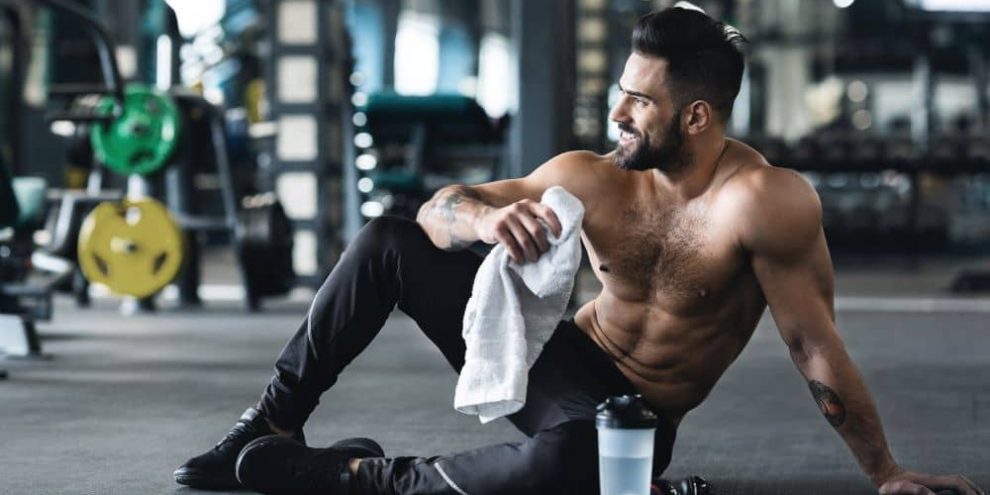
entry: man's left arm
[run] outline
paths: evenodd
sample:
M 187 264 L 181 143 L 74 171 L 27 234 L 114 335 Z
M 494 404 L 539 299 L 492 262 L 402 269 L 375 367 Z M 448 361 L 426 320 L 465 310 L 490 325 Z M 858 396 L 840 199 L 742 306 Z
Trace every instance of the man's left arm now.
M 825 418 L 845 441 L 865 473 L 883 494 L 930 494 L 931 490 L 952 489 L 962 494 L 985 494 L 964 476 L 931 476 L 905 471 L 896 464 L 889 451 L 875 405 L 859 372 L 849 356 L 835 326 L 833 299 L 834 286 L 832 266 L 821 224 L 821 207 L 815 190 L 802 178 L 793 172 L 771 168 L 754 185 L 760 201 L 752 201 L 745 209 L 747 218 L 751 219 L 740 234 L 742 244 L 751 256 L 752 267 L 770 308 L 771 313 L 797 367 Z

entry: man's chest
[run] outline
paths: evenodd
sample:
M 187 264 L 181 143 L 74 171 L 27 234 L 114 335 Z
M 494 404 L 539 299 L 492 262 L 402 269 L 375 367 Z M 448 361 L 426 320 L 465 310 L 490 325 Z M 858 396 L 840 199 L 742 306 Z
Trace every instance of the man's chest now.
M 660 209 L 626 208 L 603 215 L 590 215 L 584 225 L 583 239 L 593 268 L 601 281 L 615 294 L 627 300 L 661 302 L 687 310 L 697 305 L 704 306 L 720 299 L 736 280 L 745 263 L 729 218 L 705 207 Z

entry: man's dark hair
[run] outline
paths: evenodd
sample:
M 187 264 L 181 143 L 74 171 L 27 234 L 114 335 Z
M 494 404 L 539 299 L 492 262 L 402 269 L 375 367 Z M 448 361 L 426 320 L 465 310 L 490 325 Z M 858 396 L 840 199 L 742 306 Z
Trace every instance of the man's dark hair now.
M 669 90 L 677 108 L 696 100 L 705 100 L 712 106 L 723 122 L 727 121 L 731 114 L 733 102 L 740 88 L 744 67 L 742 47 L 747 41 L 737 30 L 698 11 L 676 7 L 646 14 L 639 19 L 632 33 L 632 47 L 635 53 L 664 58 L 668 62 L 667 77 Z

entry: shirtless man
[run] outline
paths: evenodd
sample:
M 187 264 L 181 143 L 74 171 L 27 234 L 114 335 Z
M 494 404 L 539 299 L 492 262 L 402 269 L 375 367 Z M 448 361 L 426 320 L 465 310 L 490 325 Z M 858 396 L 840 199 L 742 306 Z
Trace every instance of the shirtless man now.
M 582 151 L 560 154 L 524 178 L 442 189 L 421 209 L 416 223 L 387 217 L 370 222 L 354 240 L 317 295 L 300 331 L 290 340 L 276 364 L 276 374 L 256 409 L 249 409 L 231 433 L 211 451 L 188 462 L 175 473 L 178 483 L 229 488 L 237 483 L 265 493 L 324 493 L 571 494 L 598 493 L 594 405 L 610 395 L 640 392 L 661 419 L 655 442 L 654 476 L 668 465 L 677 425 L 687 412 L 700 404 L 749 339 L 767 304 L 795 362 L 825 417 L 846 442 L 867 476 L 883 494 L 928 494 L 946 487 L 967 495 L 984 493 L 963 476 L 932 476 L 908 472 L 896 464 L 888 450 L 875 407 L 860 376 L 843 347 L 834 325 L 832 268 L 821 225 L 821 206 L 813 188 L 796 173 L 771 166 L 753 149 L 723 134 L 744 71 L 739 34 L 699 12 L 675 8 L 643 16 L 633 32 L 633 48 L 620 81 L 622 96 L 609 117 L 623 130 L 617 150 L 605 156 Z M 541 220 L 557 235 L 561 226 L 551 210 L 538 202 L 545 189 L 561 185 L 585 204 L 582 238 L 603 291 L 568 321 L 562 321 L 531 371 L 526 407 L 508 418 L 530 439 L 447 456 L 386 458 L 376 442 L 351 438 L 323 450 L 303 447 L 300 429 L 322 393 L 333 384 L 342 368 L 370 342 L 395 305 L 414 319 L 456 370 L 463 366 L 462 315 L 480 257 L 462 248 L 476 241 L 502 244 L 518 262 L 534 261 L 549 248 Z

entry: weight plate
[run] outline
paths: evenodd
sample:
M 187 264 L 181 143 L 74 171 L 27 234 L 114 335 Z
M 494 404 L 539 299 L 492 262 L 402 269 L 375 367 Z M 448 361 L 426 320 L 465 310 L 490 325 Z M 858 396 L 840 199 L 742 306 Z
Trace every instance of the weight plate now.
M 288 292 L 295 284 L 295 275 L 292 263 L 293 253 L 293 228 L 280 203 L 270 193 L 247 198 L 243 208 L 238 214 L 239 226 L 237 233 L 239 256 L 246 283 L 249 300 L 254 300 L 266 296 L 279 295 Z
M 96 157 L 110 169 L 125 175 L 137 174 L 148 175 L 157 171 L 168 162 L 176 148 L 180 129 L 181 115 L 177 106 L 167 94 L 153 90 L 145 86 L 132 84 L 125 87 L 123 107 L 118 118 L 109 123 L 97 123 L 92 127 L 91 140 Z M 104 97 L 96 107 L 98 113 L 109 114 L 114 111 L 116 103 L 112 97 Z
M 182 232 L 165 207 L 158 201 L 148 198 L 101 203 L 87 216 L 81 228 L 78 249 L 78 260 L 83 273 L 89 281 L 105 285 L 114 293 L 142 298 L 153 295 L 175 279 L 181 267 L 184 253 L 184 238 Z

